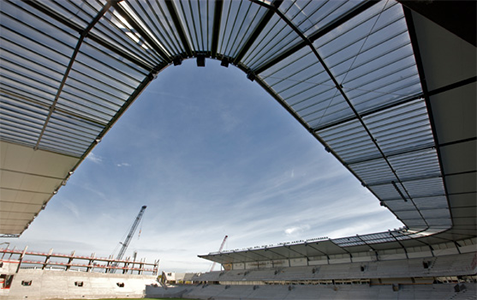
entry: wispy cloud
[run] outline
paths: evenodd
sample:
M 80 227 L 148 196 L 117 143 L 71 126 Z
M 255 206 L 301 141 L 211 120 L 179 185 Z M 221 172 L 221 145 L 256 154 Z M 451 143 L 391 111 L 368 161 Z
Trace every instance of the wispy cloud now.
M 96 155 L 92 152 L 85 158 L 88 160 L 98 164 L 102 162 L 102 158 L 101 157 Z
M 64 200 L 61 202 L 63 206 L 67 208 L 77 219 L 78 217 L 79 219 L 80 215 L 79 211 L 76 205 L 72 202 L 67 200 Z
M 118 167 L 128 167 L 132 166 L 128 163 L 124 162 L 123 163 L 119 163 L 115 165 Z
M 297 234 L 302 232 L 307 231 L 311 228 L 310 227 L 309 225 L 303 225 L 299 226 L 296 226 L 285 229 L 285 234 L 290 237 L 292 237 Z

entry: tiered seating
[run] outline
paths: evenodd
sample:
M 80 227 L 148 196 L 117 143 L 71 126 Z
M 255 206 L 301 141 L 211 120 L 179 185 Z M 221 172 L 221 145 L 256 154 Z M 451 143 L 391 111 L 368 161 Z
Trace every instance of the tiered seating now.
M 242 270 L 232 270 L 230 271 L 223 271 L 219 276 L 219 280 L 222 281 L 242 281 L 244 278 L 250 271 Z
M 243 285 L 245 286 L 237 285 L 235 286 L 226 286 L 226 288 L 214 298 L 217 299 L 249 299 L 250 294 L 254 291 L 254 287 L 249 285 Z
M 345 299 L 412 299 L 477 300 L 476 297 L 472 298 L 476 293 L 475 283 L 466 283 L 467 288 L 459 291 L 454 290 L 455 283 L 433 284 L 435 277 L 444 276 L 455 276 L 461 274 L 473 274 L 472 265 L 476 253 L 457 254 L 432 257 L 424 257 L 405 259 L 388 260 L 306 266 L 263 269 L 237 270 L 213 272 L 194 277 L 194 281 L 208 282 L 210 283 L 219 281 L 222 285 L 208 285 L 192 286 L 191 290 L 185 293 L 184 297 L 191 298 L 222 300 L 230 300 L 234 299 L 251 300 L 273 299 L 278 300 Z M 362 280 L 367 284 L 358 284 Z
M 308 267 L 291 267 L 285 268 L 278 270 L 278 271 L 275 277 L 275 280 L 304 280 L 313 279 L 313 271 L 314 267 L 310 266 Z
M 268 286 L 270 285 L 267 285 L 263 286 L 259 286 L 250 294 L 250 298 L 248 299 L 272 299 L 276 300 L 285 299 L 290 293 L 290 291 L 287 285 L 276 285 Z
M 435 259 L 435 262 L 432 267 L 429 271 L 430 274 L 436 274 L 438 275 L 443 273 L 450 276 L 463 275 L 475 272 L 476 270 L 472 271 L 472 262 L 476 253 L 467 253 L 465 254 L 456 255 L 448 256 L 440 256 Z
M 204 273 L 194 276 L 193 275 L 192 281 L 197 282 L 218 281 L 219 279 L 220 271 L 215 271 L 213 272 Z
M 319 285 L 315 286 L 291 286 L 291 291 L 286 299 L 298 300 L 319 299 L 335 299 L 338 294 L 334 289 L 333 285 Z M 341 297 L 338 299 L 347 299 Z
M 146 288 L 146 297 L 155 296 L 161 296 L 170 297 L 176 295 L 180 295 L 184 298 L 224 300 L 271 300 L 331 300 L 335 299 L 348 300 L 374 299 L 385 300 L 390 299 L 411 300 L 432 300 L 436 299 L 449 300 L 476 300 L 476 283 L 469 283 L 459 284 L 462 290 L 456 291 L 454 282 L 445 284 L 405 285 L 380 285 L 354 284 L 339 284 L 297 285 L 262 285 L 258 286 L 248 285 L 237 285 L 233 286 L 223 285 L 186 285 L 168 288 L 167 292 L 160 287 L 156 287 L 155 290 L 150 287 Z M 158 291 L 162 289 L 163 293 Z
M 258 281 L 263 280 L 265 281 L 270 280 L 274 280 L 276 275 L 275 276 L 275 272 L 278 270 L 276 269 L 265 269 L 261 270 L 250 270 L 244 277 L 246 280 L 251 281 Z
M 344 264 L 324 265 L 315 271 L 314 278 L 317 279 L 340 279 L 347 278 L 345 279 L 352 278 L 362 278 L 363 276 L 361 273 L 360 268 L 361 264 L 354 263 L 352 264 Z
M 391 277 L 409 277 L 409 260 L 393 260 L 389 261 L 373 262 L 377 266 L 376 273 L 370 272 L 374 278 Z M 420 260 L 416 260 L 417 263 L 420 264 L 420 271 L 424 270 L 423 269 L 422 263 Z
M 193 287 L 190 291 L 189 291 L 181 297 L 183 297 L 199 299 L 207 299 L 213 297 L 215 300 L 215 297 L 225 290 L 225 286 L 221 285 L 202 285 Z
M 192 291 L 195 287 L 186 285 L 180 286 L 168 287 L 167 289 L 159 285 L 147 285 L 146 288 L 145 292 L 149 299 L 150 298 L 174 298 L 181 297 L 184 293 Z
M 193 281 L 198 282 L 232 282 L 237 281 L 244 282 L 263 281 L 267 282 L 274 281 L 296 281 L 319 280 L 348 280 L 366 278 L 406 278 L 419 277 L 452 276 L 467 274 L 472 274 L 472 261 L 475 253 L 469 253 L 465 254 L 441 256 L 437 257 L 420 258 L 396 260 L 332 264 L 313 266 L 242 270 L 220 271 L 207 273 L 194 277 Z

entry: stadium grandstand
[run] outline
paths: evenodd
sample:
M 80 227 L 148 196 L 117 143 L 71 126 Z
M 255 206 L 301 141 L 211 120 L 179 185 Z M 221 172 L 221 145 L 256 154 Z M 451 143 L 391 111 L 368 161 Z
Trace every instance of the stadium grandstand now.
M 262 245 L 201 255 L 205 259 L 222 264 L 223 270 L 190 276 L 191 285 L 167 289 L 162 286 L 148 287 L 147 295 L 180 295 L 191 298 L 212 299 L 476 299 L 475 277 L 477 269 L 476 177 L 476 1 L 331 1 L 313 0 L 187 1 L 143 0 L 34 1 L 2 0 L 0 4 L 0 87 L 1 91 L 0 106 L 0 236 L 17 237 L 23 233 L 118 119 L 157 75 L 169 66 L 181 64 L 184 59 L 195 59 L 199 67 L 205 66 L 206 59 L 218 59 L 225 68 L 231 65 L 241 69 L 246 77 L 261 86 L 286 110 L 336 159 L 403 223 L 403 227 L 395 230 L 333 239 L 324 238 L 276 245 Z

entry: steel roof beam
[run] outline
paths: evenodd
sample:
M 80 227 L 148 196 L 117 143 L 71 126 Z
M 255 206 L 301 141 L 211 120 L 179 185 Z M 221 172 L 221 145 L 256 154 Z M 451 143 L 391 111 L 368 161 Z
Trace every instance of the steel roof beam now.
M 375 5 L 378 1 L 375 0 L 365 1 L 365 2 L 344 14 L 343 15 L 319 30 L 305 39 L 288 49 L 283 52 L 278 56 L 270 60 L 255 70 L 255 74 L 259 74 L 293 54 L 331 31 Z M 282 19 L 287 23 L 291 23 L 281 12 L 279 14 Z M 300 35 L 302 34 L 292 23 L 291 27 Z M 279 12 L 278 9 L 275 11 Z
M 433 96 L 441 93 L 446 92 L 453 89 L 462 87 L 468 84 L 469 84 L 473 83 L 477 81 L 477 76 L 474 76 L 467 79 L 459 81 L 449 85 L 438 88 L 434 90 L 428 91 L 428 96 Z
M 323 255 L 327 257 L 327 258 L 329 262 L 329 258 L 330 259 L 328 254 L 314 247 L 313 247 L 312 243 L 307 243 L 305 242 L 304 246 L 307 247 L 309 247 L 316 251 L 321 253 Z M 316 244 L 318 244 L 317 242 Z
M 384 111 L 391 108 L 407 103 L 423 98 L 423 93 L 419 93 L 409 97 L 403 98 L 394 102 L 388 103 L 382 106 L 377 107 L 373 107 L 365 112 L 360 113 L 360 116 L 363 117 Z M 311 128 L 316 132 L 328 129 L 329 128 L 340 125 L 347 122 L 358 119 L 355 114 L 351 116 L 347 117 L 325 125 L 315 127 Z
M 411 43 L 421 84 L 422 89 L 424 94 L 424 98 L 427 109 L 429 120 L 434 141 L 436 145 L 436 149 L 438 156 L 439 169 L 444 176 L 442 157 L 439 145 L 439 141 L 437 133 L 434 119 L 432 111 L 432 106 L 430 102 L 429 91 L 427 84 L 426 79 L 424 68 L 422 60 L 413 18 L 411 10 L 408 8 L 403 6 L 404 15 L 408 30 Z M 448 194 L 448 190 L 447 185 L 445 180 L 443 180 L 443 184 L 446 195 Z M 452 223 L 452 211 L 450 210 L 451 219 Z M 448 203 L 448 207 L 450 207 L 449 199 L 447 199 Z
M 22 0 L 25 4 L 27 4 L 41 12 L 47 15 L 55 20 L 80 33 L 84 30 L 81 27 L 65 18 L 65 17 L 50 9 L 44 6 L 38 1 Z M 106 5 L 110 5 L 109 0 Z
M 163 59 L 169 63 L 173 60 L 171 58 L 161 47 L 161 46 L 156 43 L 143 29 L 138 23 L 137 21 L 132 18 L 129 14 L 125 12 L 121 6 L 117 3 L 114 3 L 113 6 L 116 11 L 142 36 L 145 40 Z
M 464 143 L 474 141 L 477 139 L 477 137 L 473 137 L 471 138 L 467 138 L 453 141 L 440 144 L 437 145 L 440 147 L 444 147 L 452 145 Z M 447 175 L 451 174 L 449 173 L 450 174 L 445 174 Z
M 379 260 L 378 257 L 378 251 L 364 240 L 362 239 L 360 235 L 356 235 L 356 236 L 363 244 L 367 246 L 372 250 L 374 251 L 376 256 L 377 260 Z
M 236 263 L 236 257 L 234 257 L 235 255 L 239 256 L 240 255 L 245 257 L 246 260 L 247 258 L 247 257 L 243 255 L 242 255 L 238 252 L 233 252 L 234 255 L 230 255 L 231 253 L 210 254 L 204 255 L 196 255 L 200 258 L 206 259 L 219 263 Z M 247 261 L 242 261 L 245 262 Z
M 211 55 L 214 59 L 217 55 L 218 43 L 220 31 L 221 18 L 222 14 L 223 6 L 223 0 L 217 0 L 215 3 L 214 16 L 213 29 L 212 34 Z
M 290 259 L 289 257 L 276 252 L 272 250 L 274 248 L 265 248 L 264 250 L 268 252 L 270 252 L 276 255 L 283 257 L 285 259 Z
M 239 259 L 239 261 L 244 263 L 247 262 L 248 256 L 243 254 L 240 252 L 234 251 L 233 254 L 235 255 L 229 255 L 232 253 L 220 254 L 217 255 L 221 256 L 227 256 L 228 259 L 231 259 L 228 257 L 232 257 L 233 259 L 233 256 L 237 255 L 241 256 L 245 258 L 245 261 L 240 261 Z
M 287 245 L 284 247 L 290 249 L 288 250 L 296 253 L 297 253 L 301 256 L 306 257 L 308 260 L 308 256 L 307 255 L 300 252 L 291 248 L 293 247 L 289 245 Z
M 350 257 L 350 261 L 352 262 L 352 253 L 346 249 L 346 248 L 335 243 L 334 241 L 330 239 L 330 243 L 331 242 L 342 250 L 346 252 Z M 330 254 L 333 255 L 335 254 Z
M 458 172 L 448 173 L 443 176 L 445 177 L 459 175 L 473 174 L 477 173 L 477 171 L 475 170 L 469 170 L 471 171 L 466 171 Z
M 253 32 L 249 37 L 247 41 L 234 59 L 234 64 L 238 64 L 253 44 L 264 29 L 275 13 L 283 2 L 283 0 L 276 0 L 268 7 L 270 7 L 267 12 L 258 23 Z
M 414 181 L 426 179 L 441 178 L 442 178 L 442 175 L 440 173 L 438 176 L 432 175 L 415 177 L 407 178 L 401 181 L 401 183 L 413 182 Z M 397 187 L 396 182 L 391 180 L 386 180 L 388 181 L 383 181 L 371 183 L 367 184 L 366 187 L 372 187 L 376 186 L 387 185 L 392 184 L 399 192 L 399 189 Z M 400 195 L 404 198 L 405 200 L 404 195 Z M 442 194 L 442 196 L 445 196 L 445 194 Z M 435 196 L 439 196 L 437 195 L 432 195 Z
M 459 193 L 454 193 L 438 195 L 425 195 L 417 197 L 415 197 L 419 199 L 424 198 L 430 198 L 444 196 L 449 196 L 468 195 L 472 195 L 476 193 L 474 192 L 461 192 Z M 382 201 L 387 202 L 391 202 L 398 201 L 402 201 L 402 199 L 400 198 L 394 198 L 392 199 L 387 199 Z M 449 207 L 449 209 L 456 208 L 454 207 Z
M 49 109 L 49 111 L 39 136 L 36 144 L 34 147 L 35 150 L 39 149 L 40 144 L 45 131 L 51 117 L 54 111 L 55 111 L 56 105 L 61 94 L 67 79 L 74 63 L 77 55 L 82 44 L 84 39 L 92 28 L 95 25 L 111 6 L 111 2 L 107 2 L 88 25 L 85 29 L 81 31 L 81 34 L 78 40 L 74 50 L 72 54 L 68 65 L 66 69 L 59 87 L 56 94 L 53 102 Z
M 146 70 L 152 69 L 145 63 L 131 55 L 119 49 L 113 45 L 106 41 L 96 36 L 90 32 L 88 32 L 87 38 L 110 50 L 118 55 L 127 59 L 135 64 L 140 67 Z M 81 34 L 83 31 L 83 29 L 64 17 L 58 14 L 54 11 L 42 5 L 40 2 L 36 1 L 22 0 L 27 4 L 42 12 L 50 17 Z M 110 2 L 108 0 L 108 5 Z
M 390 234 L 395 240 L 403 249 L 406 255 L 406 258 L 409 259 L 409 258 L 408 254 L 407 249 L 401 242 L 398 238 L 400 236 L 396 236 L 395 233 L 397 232 L 393 231 L 389 231 Z M 402 235 L 403 234 L 399 235 L 402 236 Z
M 269 257 L 265 255 L 260 254 L 257 252 L 262 251 L 263 251 L 263 249 L 257 250 L 253 250 L 254 249 L 250 250 L 247 250 L 243 253 L 257 256 L 267 259 L 269 259 Z M 250 255 L 246 255 L 247 257 Z M 252 260 L 255 261 L 257 260 Z
M 20 234 L 0 234 L 0 238 L 19 238 L 20 236 Z
M 0 171 L 5 171 L 18 174 L 32 176 L 46 178 L 56 180 L 63 180 L 64 178 L 62 177 L 50 176 L 39 174 L 27 172 L 15 170 L 10 169 L 6 169 L 2 167 L 0 167 Z
M 165 1 L 165 2 L 174 24 L 181 40 L 181 42 L 185 50 L 186 54 L 186 55 L 191 57 L 193 56 L 192 51 L 187 38 L 186 35 L 185 31 L 179 18 L 178 13 L 172 1 L 168 0 Z
M 364 117 L 396 106 L 419 99 L 424 97 L 424 93 L 421 93 L 405 98 L 384 106 L 374 108 L 365 112 L 359 114 Z M 442 87 L 436 89 L 428 92 L 428 96 L 432 96 L 449 91 L 453 89 L 459 88 L 477 81 L 477 77 L 475 76 L 470 78 Z M 357 118 L 355 116 L 351 116 L 323 126 L 318 127 L 314 127 L 313 130 L 318 131 L 328 129 L 328 128 L 342 124 Z
M 428 149 L 432 149 L 435 148 L 434 145 L 422 145 L 424 146 L 404 149 L 398 152 L 396 152 L 390 153 L 386 155 L 387 158 L 415 152 L 417 152 Z M 374 156 L 369 156 L 369 157 L 357 160 L 353 160 L 346 163 L 347 165 L 351 165 L 358 164 L 375 160 L 382 158 L 382 156 L 380 155 L 376 155 Z
M 89 37 L 87 38 L 95 42 L 109 50 L 128 60 L 145 70 L 151 70 L 151 66 L 150 66 L 141 60 L 140 60 L 126 52 L 125 52 L 111 44 L 91 34 L 87 36 Z

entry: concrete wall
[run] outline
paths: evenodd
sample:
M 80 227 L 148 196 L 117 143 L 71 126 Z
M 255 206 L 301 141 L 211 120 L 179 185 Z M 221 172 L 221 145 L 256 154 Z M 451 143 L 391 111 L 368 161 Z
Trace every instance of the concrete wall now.
M 11 287 L 0 291 L 0 300 L 34 299 L 38 300 L 50 298 L 72 299 L 87 298 L 91 299 L 98 298 L 109 298 L 124 297 L 139 298 L 144 296 L 146 285 L 157 283 L 156 276 L 150 275 L 132 275 L 97 273 L 92 273 L 72 271 L 38 270 L 40 269 L 21 269 L 14 277 Z
M 0 274 L 11 274 L 15 273 L 18 267 L 18 261 L 12 261 L 4 260 L 0 260 Z

